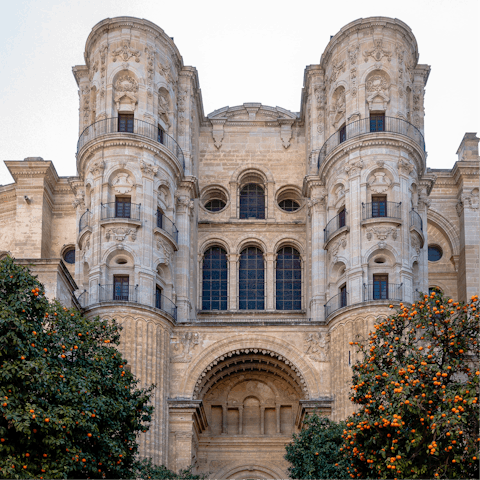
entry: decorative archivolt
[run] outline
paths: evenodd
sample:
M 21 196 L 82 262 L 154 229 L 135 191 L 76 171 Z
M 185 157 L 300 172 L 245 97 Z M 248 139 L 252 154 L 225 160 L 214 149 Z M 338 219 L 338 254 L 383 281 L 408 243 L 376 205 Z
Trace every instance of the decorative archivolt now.
M 431 222 L 435 226 L 443 233 L 448 240 L 453 256 L 460 255 L 460 236 L 458 230 L 455 225 L 454 225 L 441 214 L 432 207 L 428 209 L 427 218 L 427 222 Z

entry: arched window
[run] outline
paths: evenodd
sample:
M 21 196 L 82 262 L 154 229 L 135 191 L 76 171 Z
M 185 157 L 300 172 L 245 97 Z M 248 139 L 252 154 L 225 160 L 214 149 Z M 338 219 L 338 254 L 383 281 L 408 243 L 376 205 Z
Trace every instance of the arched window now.
M 301 310 L 301 260 L 299 252 L 295 249 L 291 247 L 284 247 L 277 252 L 276 277 L 276 310 Z
M 253 247 L 249 247 L 241 251 L 239 267 L 239 310 L 263 310 L 265 301 L 264 294 L 264 264 L 263 253 L 259 248 Z
M 240 219 L 254 218 L 261 219 L 265 219 L 265 195 L 262 186 L 252 183 L 244 185 L 240 192 Z
M 227 259 L 225 250 L 220 247 L 211 247 L 204 253 L 202 287 L 202 310 L 227 310 Z

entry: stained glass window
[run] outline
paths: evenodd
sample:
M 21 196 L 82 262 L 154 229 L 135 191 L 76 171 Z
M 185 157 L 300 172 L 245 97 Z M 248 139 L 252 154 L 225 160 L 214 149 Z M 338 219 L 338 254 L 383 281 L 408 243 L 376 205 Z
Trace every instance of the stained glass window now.
M 276 269 L 276 310 L 301 310 L 301 260 L 299 252 L 295 249 L 291 247 L 284 247 L 278 251 Z
M 220 247 L 211 247 L 205 252 L 204 256 L 202 277 L 202 310 L 227 310 L 227 259 L 225 250 Z
M 259 249 L 255 247 L 249 247 L 241 252 L 239 266 L 239 310 L 263 310 L 265 301 L 264 298 L 264 280 L 265 278 L 263 252 Z
M 254 218 L 263 219 L 265 218 L 265 197 L 263 188 L 260 185 L 251 183 L 244 186 L 240 192 L 240 219 Z

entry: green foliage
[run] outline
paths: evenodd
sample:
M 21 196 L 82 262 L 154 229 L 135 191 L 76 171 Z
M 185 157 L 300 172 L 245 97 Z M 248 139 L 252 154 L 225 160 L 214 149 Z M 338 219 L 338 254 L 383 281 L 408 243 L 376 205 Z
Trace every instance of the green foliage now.
M 345 422 L 337 423 L 325 417 L 314 414 L 306 417 L 303 428 L 300 433 L 293 435 L 293 442 L 287 445 L 285 458 L 291 465 L 288 471 L 290 477 L 294 479 L 338 479 L 347 477 L 347 459 L 339 452 L 342 444 L 342 433 L 345 427 Z
M 424 296 L 414 305 L 404 305 L 394 314 L 375 325 L 375 331 L 370 333 L 370 339 L 358 345 L 362 358 L 353 368 L 353 391 L 352 401 L 358 405 L 359 411 L 348 420 L 344 436 L 343 452 L 352 460 L 349 473 L 352 478 L 479 478 L 479 349 L 479 317 L 480 303 L 475 295 L 467 305 L 459 304 L 437 293 Z
M 164 465 L 161 466 L 153 465 L 151 459 L 145 459 L 138 463 L 135 478 L 145 480 L 151 479 L 166 480 L 204 480 L 207 475 L 194 475 L 192 472 L 192 466 L 177 473 L 167 469 Z
M 147 405 L 153 387 L 140 389 L 131 373 L 125 367 L 125 361 L 115 347 L 119 344 L 119 327 L 116 323 L 87 318 L 76 310 L 64 308 L 58 303 L 51 303 L 44 297 L 44 287 L 26 268 L 16 265 L 10 257 L 0 261 L 0 478 L 134 478 L 138 432 L 147 430 L 146 424 L 151 420 L 152 407 Z

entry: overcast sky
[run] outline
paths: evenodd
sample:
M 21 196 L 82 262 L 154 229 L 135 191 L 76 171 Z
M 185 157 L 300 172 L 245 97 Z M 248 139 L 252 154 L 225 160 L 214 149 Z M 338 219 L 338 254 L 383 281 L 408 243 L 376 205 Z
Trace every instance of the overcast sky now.
M 298 111 L 305 66 L 318 63 L 331 35 L 353 20 L 373 16 L 397 17 L 411 27 L 419 45 L 420 63 L 430 64 L 432 69 L 426 90 L 426 142 L 429 168 L 451 168 L 456 158 L 455 153 L 465 132 L 480 132 L 479 107 L 479 0 L 428 0 L 368 1 L 245 0 L 237 2 L 230 0 L 135 1 L 131 0 L 17 0 L 2 3 L 0 102 L 2 114 L 0 118 L 0 160 L 21 160 L 26 157 L 39 156 L 53 161 L 60 176 L 75 175 L 75 152 L 78 133 L 78 92 L 70 67 L 84 63 L 83 55 L 86 38 L 94 25 L 104 18 L 126 15 L 145 18 L 159 25 L 175 41 L 186 65 L 195 66 L 199 73 L 205 114 L 227 105 L 232 106 L 251 101 Z M 4 164 L 0 161 L 0 185 L 12 182 Z

